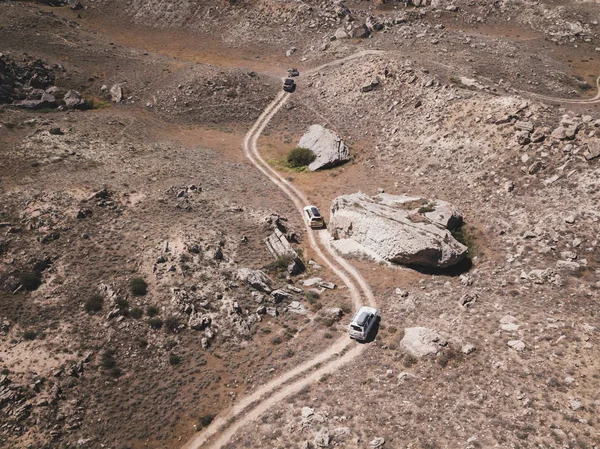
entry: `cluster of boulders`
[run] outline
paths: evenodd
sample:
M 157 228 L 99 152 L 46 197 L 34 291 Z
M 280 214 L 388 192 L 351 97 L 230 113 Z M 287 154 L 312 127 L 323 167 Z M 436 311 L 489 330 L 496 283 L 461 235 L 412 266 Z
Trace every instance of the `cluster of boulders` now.
M 88 103 L 78 91 L 62 89 L 54 85 L 55 79 L 54 71 L 41 60 L 33 60 L 19 64 L 0 54 L 0 104 L 11 104 L 15 107 L 34 110 L 59 108 L 64 109 L 84 109 L 88 108 Z

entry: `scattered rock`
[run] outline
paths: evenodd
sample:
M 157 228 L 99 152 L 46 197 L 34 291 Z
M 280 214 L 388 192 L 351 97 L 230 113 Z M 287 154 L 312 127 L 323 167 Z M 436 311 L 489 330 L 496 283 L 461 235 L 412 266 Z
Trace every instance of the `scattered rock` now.
M 472 344 L 466 344 L 462 346 L 461 351 L 463 353 L 466 355 L 468 355 L 476 351 L 476 347 Z
M 331 439 L 328 428 L 322 428 L 315 434 L 314 443 L 317 447 L 329 447 Z
M 254 288 L 263 292 L 267 293 L 271 293 L 272 289 L 271 286 L 273 282 L 265 273 L 260 270 L 253 270 L 246 268 L 241 268 L 237 273 L 238 279 L 248 284 Z
M 362 24 L 352 29 L 351 33 L 351 37 L 354 38 L 365 38 L 369 37 L 370 33 L 369 29 L 368 28 L 365 24 Z
M 377 437 L 375 438 L 369 442 L 369 446 L 374 449 L 382 448 L 383 447 L 385 443 L 385 439 L 382 437 Z
M 111 100 L 112 101 L 116 103 L 122 102 L 123 98 L 123 89 L 121 85 L 120 84 L 116 84 L 111 87 L 109 92 Z
M 443 347 L 447 345 L 447 343 L 436 331 L 423 327 L 405 328 L 405 334 L 399 345 L 415 357 L 423 357 L 432 354 L 436 354 Z
M 64 96 L 63 100 L 67 109 L 78 109 L 80 110 L 87 109 L 87 103 L 80 93 L 74 90 L 69 90 Z
M 280 229 L 275 228 L 273 232 L 265 241 L 268 249 L 276 259 L 289 259 L 289 262 L 287 266 L 287 270 L 290 275 L 296 275 L 304 271 L 305 267 L 297 253 L 291 245 L 287 238 Z
M 380 82 L 378 78 L 373 78 L 373 79 L 364 83 L 361 87 L 361 91 L 365 93 L 370 92 L 376 89 L 380 84 Z
M 520 352 L 524 350 L 525 349 L 525 345 L 523 341 L 519 340 L 511 340 L 507 342 L 508 346 L 515 350 L 515 351 Z
M 270 298 L 272 302 L 277 303 L 278 303 L 285 300 L 290 300 L 293 298 L 291 294 L 283 290 L 279 289 L 277 290 L 273 290 L 270 294 Z

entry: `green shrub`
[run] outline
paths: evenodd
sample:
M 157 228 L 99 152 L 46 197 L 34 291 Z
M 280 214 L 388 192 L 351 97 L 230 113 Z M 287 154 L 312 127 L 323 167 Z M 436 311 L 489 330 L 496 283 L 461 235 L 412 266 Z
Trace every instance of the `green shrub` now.
M 305 296 L 307 300 L 310 304 L 315 304 L 319 298 L 319 294 L 313 291 L 310 291 L 310 290 L 305 293 Z
M 422 206 L 418 209 L 418 213 L 423 214 L 427 213 L 432 212 L 435 210 L 435 206 L 433 203 L 429 203 Z
M 130 316 L 135 319 L 139 319 L 142 317 L 143 313 L 142 309 L 138 307 L 136 307 L 130 310 Z
M 116 362 L 115 351 L 111 349 L 107 349 L 103 352 L 102 357 L 102 366 L 106 369 L 110 370 L 116 367 Z
M 167 331 L 172 333 L 176 332 L 178 327 L 179 327 L 180 323 L 179 319 L 175 316 L 171 315 L 167 317 L 164 323 Z
M 478 251 L 472 227 L 467 228 L 466 224 L 463 223 L 463 225 L 459 227 L 452 230 L 451 231 L 452 236 L 459 242 L 464 245 L 468 248 L 467 257 L 470 260 Z
M 169 357 L 169 361 L 170 365 L 175 366 L 180 364 L 182 359 L 181 358 L 179 355 L 172 353 L 171 353 Z
M 136 278 L 132 278 L 130 281 L 130 289 L 131 293 L 135 296 L 143 296 L 147 294 L 147 289 L 148 285 L 144 279 L 137 277 Z
M 146 310 L 146 312 L 147 316 L 152 317 L 153 317 L 159 314 L 159 310 L 158 307 L 154 306 L 148 306 Z
M 316 158 L 316 155 L 310 150 L 306 148 L 296 147 L 287 154 L 286 161 L 289 166 L 293 168 L 298 168 L 306 166 L 313 162 Z
M 29 272 L 24 272 L 19 274 L 19 280 L 23 288 L 28 291 L 33 291 L 37 289 L 41 285 L 42 281 L 41 277 L 41 273 L 34 271 Z
M 211 424 L 214 419 L 216 415 L 212 414 L 209 413 L 204 415 L 199 418 L 199 423 L 196 427 L 198 431 L 199 430 Z
M 271 343 L 275 345 L 278 345 L 282 343 L 282 341 L 281 337 L 277 336 L 276 336 L 271 339 Z
M 129 316 L 130 311 L 129 308 L 129 304 L 128 300 L 123 298 L 119 298 L 115 303 L 120 312 L 120 314 L 126 317 Z
M 35 339 L 37 337 L 37 333 L 35 331 L 31 330 L 28 330 L 23 332 L 23 339 L 26 340 L 30 341 Z
M 100 294 L 95 294 L 86 300 L 84 307 L 86 312 L 89 314 L 93 314 L 102 310 L 104 301 L 104 299 Z
M 156 330 L 162 328 L 163 324 L 163 320 L 157 317 L 156 317 L 148 319 L 150 320 L 147 321 L 151 328 L 156 329 Z
M 293 261 L 293 257 L 286 255 L 280 256 L 274 261 L 264 267 L 268 271 L 287 271 L 287 268 L 292 261 Z

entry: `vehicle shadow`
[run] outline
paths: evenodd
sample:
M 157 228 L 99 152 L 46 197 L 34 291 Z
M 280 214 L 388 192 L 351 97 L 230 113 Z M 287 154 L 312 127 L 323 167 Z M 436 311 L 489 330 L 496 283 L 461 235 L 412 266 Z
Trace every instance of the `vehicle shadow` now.
M 373 342 L 377 335 L 379 330 L 381 318 L 379 315 L 376 322 L 371 329 L 366 339 L 362 341 L 357 341 L 358 343 L 363 344 L 367 344 Z

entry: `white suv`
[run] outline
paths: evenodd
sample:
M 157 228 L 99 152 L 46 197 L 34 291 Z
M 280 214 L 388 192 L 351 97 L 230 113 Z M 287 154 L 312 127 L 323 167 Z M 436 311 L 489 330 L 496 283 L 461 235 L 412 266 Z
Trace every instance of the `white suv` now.
M 356 312 L 351 321 L 348 328 L 348 331 L 351 338 L 362 341 L 366 340 L 375 323 L 377 322 L 379 317 L 377 309 L 371 307 L 363 306 Z
M 313 205 L 308 206 L 304 207 L 304 215 L 307 222 L 311 228 L 322 228 L 325 224 L 323 218 L 320 213 L 317 207 Z

